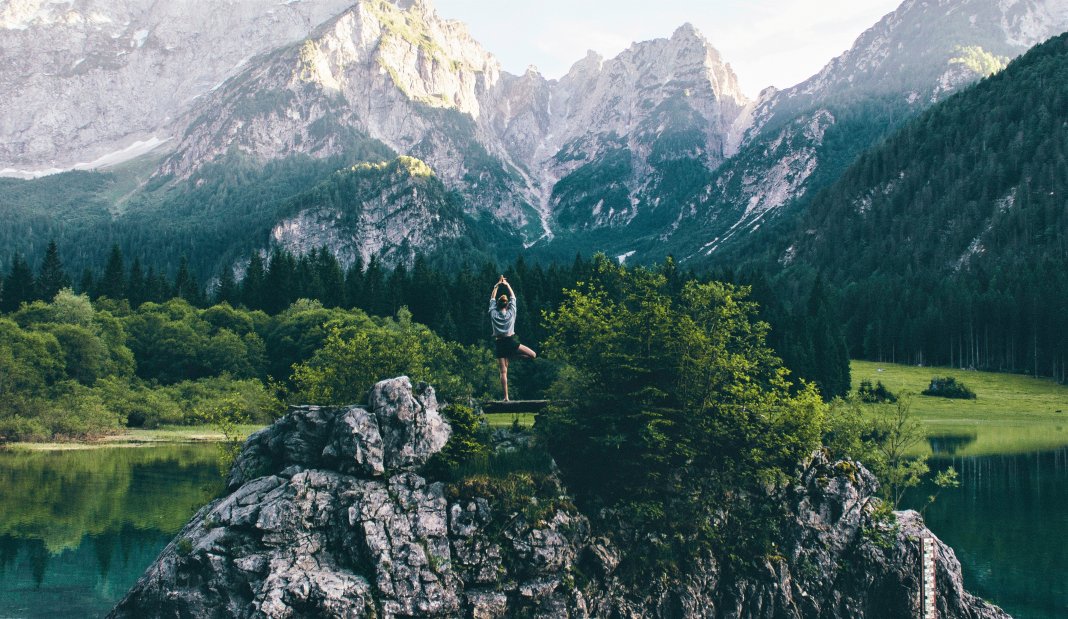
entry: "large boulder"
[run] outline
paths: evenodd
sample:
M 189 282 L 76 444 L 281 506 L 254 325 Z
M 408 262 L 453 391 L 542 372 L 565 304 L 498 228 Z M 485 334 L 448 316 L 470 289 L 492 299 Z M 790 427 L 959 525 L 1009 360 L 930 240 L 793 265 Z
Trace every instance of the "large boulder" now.
M 274 425 L 250 437 L 231 471 L 227 495 L 200 509 L 109 616 L 113 617 L 475 617 L 696 617 L 828 618 L 917 616 L 920 566 L 919 539 L 932 536 L 915 512 L 898 512 L 895 524 L 876 517 L 875 478 L 860 465 L 815 454 L 794 486 L 765 498 L 782 502 L 789 515 L 776 557 L 760 558 L 757 570 L 742 574 L 724 571 L 713 556 L 700 557 L 676 580 L 636 583 L 618 573 L 626 554 L 609 530 L 595 535 L 587 518 L 573 507 L 555 476 L 538 481 L 538 498 L 518 496 L 480 480 L 448 487 L 422 478 L 418 469 L 447 442 L 451 429 L 438 413 L 433 390 L 403 377 L 377 383 L 363 407 L 296 407 Z M 964 592 L 954 552 L 935 538 L 939 618 L 1002 619 L 1001 610 Z
M 295 465 L 307 468 L 322 468 L 362 477 L 381 477 L 387 472 L 415 471 L 445 446 L 452 429 L 438 412 L 438 405 L 433 387 L 422 383 L 413 385 L 407 376 L 377 382 L 370 392 L 367 406 L 356 405 L 341 407 L 297 406 L 275 424 L 250 436 L 231 470 L 228 480 L 228 489 L 235 490 L 248 480 Z

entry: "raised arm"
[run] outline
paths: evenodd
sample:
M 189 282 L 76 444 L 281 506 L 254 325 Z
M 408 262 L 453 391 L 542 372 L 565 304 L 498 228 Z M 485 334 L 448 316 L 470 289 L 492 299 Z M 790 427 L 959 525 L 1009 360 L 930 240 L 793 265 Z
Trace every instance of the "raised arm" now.
M 489 302 L 489 306 L 490 312 L 496 308 L 496 302 L 497 292 L 504 279 L 503 275 L 502 275 L 491 291 Z

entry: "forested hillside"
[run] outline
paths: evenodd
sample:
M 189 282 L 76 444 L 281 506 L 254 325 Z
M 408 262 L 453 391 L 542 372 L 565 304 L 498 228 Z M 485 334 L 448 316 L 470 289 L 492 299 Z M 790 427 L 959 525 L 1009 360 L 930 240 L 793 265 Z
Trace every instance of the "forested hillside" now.
M 1047 41 L 1010 64 L 1008 68 L 930 109 L 877 147 L 862 155 L 833 186 L 818 195 L 801 224 L 766 259 L 784 267 L 784 281 L 820 272 L 842 291 L 839 314 L 847 319 L 848 338 L 853 356 L 912 363 L 941 364 L 1038 373 L 1064 379 L 1068 333 L 1063 317 L 1068 313 L 1068 213 L 1068 37 L 1068 33 Z

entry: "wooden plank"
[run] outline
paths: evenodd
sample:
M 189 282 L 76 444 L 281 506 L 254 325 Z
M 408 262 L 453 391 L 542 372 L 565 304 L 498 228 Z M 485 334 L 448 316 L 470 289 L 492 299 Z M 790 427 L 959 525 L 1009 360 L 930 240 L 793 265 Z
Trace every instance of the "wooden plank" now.
M 552 402 L 548 400 L 511 400 L 509 401 L 486 401 L 482 402 L 482 409 L 484 413 L 529 413 L 541 411 Z

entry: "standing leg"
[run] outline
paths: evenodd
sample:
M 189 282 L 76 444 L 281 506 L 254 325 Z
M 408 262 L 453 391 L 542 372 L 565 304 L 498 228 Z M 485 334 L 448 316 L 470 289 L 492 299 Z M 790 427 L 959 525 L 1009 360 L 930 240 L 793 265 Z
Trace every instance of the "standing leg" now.
M 520 345 L 517 350 L 518 353 L 528 358 L 533 359 L 537 357 L 537 353 L 530 348 L 524 345 Z
M 500 374 L 503 392 L 503 401 L 509 401 L 508 390 L 507 374 L 508 366 L 508 357 L 501 357 L 503 358 L 498 358 Z

